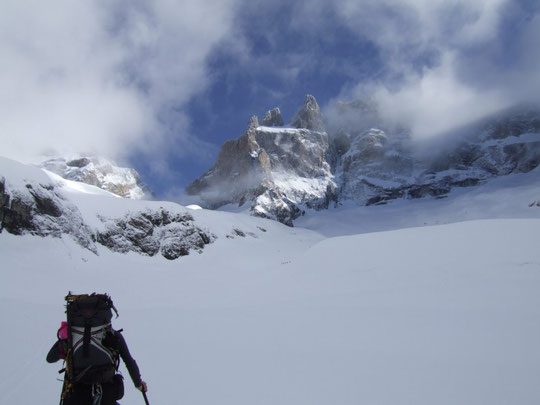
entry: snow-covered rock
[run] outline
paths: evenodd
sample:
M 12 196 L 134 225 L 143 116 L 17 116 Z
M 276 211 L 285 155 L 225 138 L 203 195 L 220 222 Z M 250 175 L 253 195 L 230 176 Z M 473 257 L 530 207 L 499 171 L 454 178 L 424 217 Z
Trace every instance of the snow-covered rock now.
M 187 188 L 187 193 L 200 195 L 210 208 L 215 208 L 232 203 L 240 205 L 250 204 L 250 210 L 254 215 L 274 219 L 291 226 L 294 219 L 298 217 L 306 207 L 317 209 L 328 207 L 329 201 L 334 198 L 335 186 L 329 163 L 326 158 L 329 148 L 328 136 L 326 132 L 306 128 L 319 127 L 320 112 L 313 97 L 307 96 L 305 105 L 299 114 L 304 121 L 301 128 L 260 126 L 257 117 L 252 117 L 249 122 L 247 131 L 237 139 L 224 143 L 215 165 Z
M 50 236 L 59 237 L 65 234 L 71 236 L 76 242 L 92 251 L 96 252 L 94 235 L 84 221 L 78 208 L 61 194 L 45 175 L 31 173 L 30 177 L 24 177 L 22 182 L 14 181 L 11 177 L 4 175 L 5 171 L 0 171 L 0 233 L 4 230 L 15 235 L 19 235 L 27 233 L 39 236 Z M 21 173 L 26 171 L 24 166 L 1 158 L 2 169 L 4 169 L 7 163 L 16 170 L 22 168 Z
M 460 138 L 446 145 L 426 145 L 421 153 L 413 145 L 406 130 L 385 130 L 359 127 L 359 123 L 374 123 L 377 115 L 363 103 L 357 104 L 347 104 L 339 111 L 343 111 L 343 124 L 333 139 L 335 155 L 332 160 L 336 182 L 339 186 L 338 201 L 343 202 L 351 199 L 361 205 L 381 204 L 400 198 L 444 197 L 456 187 L 475 186 L 494 177 L 519 172 L 528 172 L 540 164 L 540 113 L 534 110 L 512 111 L 485 120 L 461 131 Z M 351 120 L 350 116 L 355 107 L 361 117 L 357 121 Z
M 449 134 L 450 142 L 420 147 L 412 143 L 409 132 L 404 129 L 387 126 L 381 120 L 374 104 L 360 101 L 336 104 L 327 123 L 331 133 L 325 132 L 322 115 L 314 97 L 307 94 L 304 104 L 291 122 L 291 127 L 274 126 L 281 117 L 278 109 L 268 111 L 260 126 L 257 117 L 251 117 L 247 132 L 236 140 L 225 143 L 214 166 L 187 188 L 188 193 L 200 195 L 210 208 L 217 208 L 227 204 L 250 204 L 249 209 L 255 215 L 271 218 L 289 225 L 307 209 L 320 209 L 350 201 L 360 205 L 385 204 L 395 199 L 444 198 L 457 187 L 468 187 L 480 184 L 494 177 L 533 170 L 540 164 L 540 112 L 530 109 L 509 111 L 474 124 L 457 134 Z
M 201 252 L 204 247 L 215 240 L 216 236 L 205 227 L 198 225 L 191 214 L 183 207 L 170 203 L 165 208 L 158 202 L 145 202 L 123 200 L 112 194 L 89 185 L 82 186 L 82 192 L 80 183 L 62 179 L 54 174 L 49 175 L 43 170 L 0 157 L 0 232 L 5 231 L 14 235 L 30 234 L 39 236 L 70 237 L 80 245 L 98 254 L 98 245 L 104 246 L 113 251 L 126 253 L 131 251 L 145 255 L 153 256 L 159 253 L 166 258 L 171 260 L 188 254 L 192 251 Z M 122 204 L 116 204 L 118 199 Z
M 113 218 L 99 217 L 106 225 L 106 230 L 97 233 L 97 242 L 117 252 L 125 253 L 132 251 L 150 256 L 160 253 L 167 259 L 172 260 L 189 254 L 190 250 L 201 252 L 205 245 L 213 241 L 215 237 L 194 225 L 194 219 L 189 213 L 171 212 L 162 208 L 158 210 L 148 210 L 127 214 L 120 218 Z
M 47 159 L 40 164 L 41 167 L 59 175 L 66 179 L 81 182 L 101 188 L 119 196 L 132 199 L 143 199 L 151 196 L 151 192 L 147 186 L 141 182 L 140 177 L 136 170 L 117 166 L 114 162 L 100 157 L 84 156 L 80 156 L 69 159 L 59 158 Z

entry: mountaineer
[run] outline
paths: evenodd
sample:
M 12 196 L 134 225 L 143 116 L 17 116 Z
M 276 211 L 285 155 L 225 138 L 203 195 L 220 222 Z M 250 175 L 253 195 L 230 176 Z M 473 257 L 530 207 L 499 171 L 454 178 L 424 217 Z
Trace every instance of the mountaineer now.
M 111 325 L 112 310 L 119 316 L 110 296 L 96 293 L 80 295 L 74 295 L 70 293 L 65 297 L 66 303 L 67 322 L 63 321 L 57 335 L 58 339 L 47 354 L 47 360 L 50 364 L 61 360 L 65 360 L 65 368 L 59 372 L 64 372 L 64 383 L 62 391 L 60 404 L 67 405 L 115 405 L 117 400 L 123 397 L 124 391 L 122 375 L 117 373 L 120 362 L 120 358 L 124 361 L 135 387 L 140 390 L 146 398 L 147 385 L 141 378 L 137 363 L 132 357 L 120 330 L 114 330 Z

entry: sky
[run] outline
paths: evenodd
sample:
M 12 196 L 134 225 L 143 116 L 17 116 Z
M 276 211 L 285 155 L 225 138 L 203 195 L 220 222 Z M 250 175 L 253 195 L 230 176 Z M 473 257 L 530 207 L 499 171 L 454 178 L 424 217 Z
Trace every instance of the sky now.
M 540 51 L 540 3 L 530 0 L 307 0 L 300 1 L 222 0 L 191 1 L 187 0 L 58 0 L 53 3 L 36 0 L 3 0 L 0 17 L 0 155 L 28 162 L 47 156 L 91 153 L 110 158 L 125 166 L 134 167 L 158 197 L 172 196 L 213 165 L 222 144 L 243 134 L 252 115 L 262 116 L 268 109 L 279 107 L 287 123 L 309 93 L 315 96 L 324 113 L 330 116 L 336 100 L 373 99 L 385 120 L 407 126 L 416 140 L 429 139 L 518 103 L 540 102 Z

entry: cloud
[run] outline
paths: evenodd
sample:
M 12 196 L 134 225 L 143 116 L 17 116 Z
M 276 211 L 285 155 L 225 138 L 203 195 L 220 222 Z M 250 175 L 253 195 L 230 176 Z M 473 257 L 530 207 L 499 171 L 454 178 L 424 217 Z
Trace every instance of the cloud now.
M 504 108 L 524 102 L 538 102 L 540 98 L 536 90 L 540 81 L 540 58 L 536 50 L 540 29 L 538 9 L 524 1 L 496 0 L 362 0 L 336 0 L 319 3 L 319 7 L 309 7 L 306 2 L 304 13 L 312 14 L 304 28 L 308 30 L 318 25 L 314 21 L 324 19 L 331 9 L 351 31 L 375 44 L 384 66 L 376 76 L 345 86 L 336 98 L 355 98 L 374 99 L 379 105 L 381 115 L 388 120 L 411 128 L 413 136 L 419 139 L 428 138 L 474 121 Z M 302 24 L 300 17 L 296 23 Z
M 25 160 L 49 150 L 58 153 L 97 153 L 122 160 L 134 151 L 146 154 L 186 153 L 198 150 L 197 142 L 189 133 L 189 119 L 185 114 L 185 105 L 191 97 L 209 84 L 209 78 L 205 63 L 209 52 L 230 30 L 236 6 L 236 0 L 218 0 L 201 2 L 160 0 L 150 2 L 117 0 L 76 2 L 60 0 L 53 4 L 36 0 L 5 0 L 0 15 L 0 124 L 1 154 Z
M 387 120 L 409 125 L 418 138 L 430 137 L 517 102 L 538 101 L 540 82 L 540 53 L 536 51 L 540 30 L 540 17 L 533 1 L 518 0 L 309 0 L 268 2 L 260 0 L 208 0 L 200 3 L 186 0 L 106 0 L 74 1 L 4 0 L 0 20 L 0 154 L 24 160 L 50 149 L 58 153 L 92 152 L 121 160 L 135 155 L 146 158 L 145 169 L 163 173 L 171 172 L 172 156 L 203 156 L 207 161 L 217 150 L 192 134 L 193 117 L 186 115 L 194 96 L 214 99 L 208 114 L 201 113 L 198 122 L 216 121 L 209 131 L 216 134 L 215 144 L 223 142 L 217 136 L 235 136 L 235 121 L 228 117 L 246 111 L 240 119 L 243 125 L 249 114 L 279 105 L 290 116 L 305 93 L 324 93 L 322 101 L 332 98 L 375 98 Z M 212 93 L 204 91 L 219 81 Z
M 383 86 L 378 86 L 375 90 L 373 96 L 385 118 L 395 125 L 407 125 L 416 139 L 428 138 L 440 134 L 474 121 L 509 106 L 509 101 L 499 89 L 485 89 L 481 91 L 460 81 L 455 72 L 456 58 L 451 52 L 445 52 L 437 66 L 426 70 L 419 75 L 410 75 L 397 91 L 392 91 Z

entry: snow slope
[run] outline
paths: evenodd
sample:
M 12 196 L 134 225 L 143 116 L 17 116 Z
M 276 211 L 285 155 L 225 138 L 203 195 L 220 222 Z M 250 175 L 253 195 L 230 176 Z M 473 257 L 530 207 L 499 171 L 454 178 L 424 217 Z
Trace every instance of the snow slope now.
M 398 200 L 392 201 L 386 206 L 368 206 L 360 207 L 353 203 L 343 205 L 338 208 L 330 208 L 326 211 L 308 212 L 296 221 L 297 226 L 315 230 L 327 236 L 337 236 L 422 226 L 443 224 L 480 219 L 515 218 L 540 218 L 540 210 L 530 205 L 540 200 L 540 167 L 528 173 L 518 173 L 492 179 L 481 185 L 474 187 L 455 188 L 443 199 L 430 199 Z
M 196 221 L 217 231 L 218 239 L 203 251 L 172 261 L 130 253 L 122 255 L 98 246 L 98 256 L 67 239 L 0 234 L 0 315 L 4 325 L 0 330 L 0 404 L 55 403 L 61 390 L 57 365 L 45 364 L 45 355 L 55 339 L 56 330 L 63 317 L 63 296 L 68 292 L 110 292 L 121 314 L 114 325 L 125 330 L 124 334 L 149 386 L 151 404 L 230 405 L 403 404 L 539 404 L 540 349 L 540 248 L 540 207 L 527 206 L 540 197 L 537 172 L 507 178 L 510 184 L 491 183 L 470 193 L 458 193 L 432 204 L 391 204 L 364 210 L 352 209 L 331 210 L 302 218 L 304 228 L 290 228 L 271 221 L 238 214 L 200 210 L 192 211 Z M 124 404 L 144 403 L 140 395 L 127 380 Z M 227 238 L 232 227 L 253 230 L 254 236 Z

